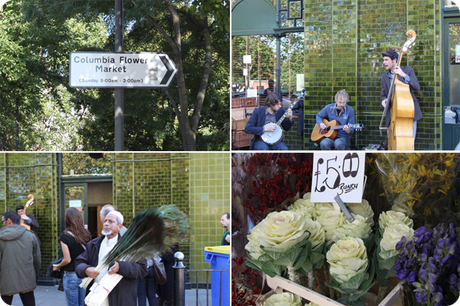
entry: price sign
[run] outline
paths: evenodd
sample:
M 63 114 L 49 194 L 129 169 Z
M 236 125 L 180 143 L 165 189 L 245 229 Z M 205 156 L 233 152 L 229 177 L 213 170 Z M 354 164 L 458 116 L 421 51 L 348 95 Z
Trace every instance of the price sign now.
M 311 190 L 311 202 L 335 202 L 334 197 L 338 195 L 346 203 L 358 203 L 362 201 L 362 197 L 364 184 L 365 153 L 348 153 L 344 152 L 332 153 L 327 153 L 323 152 L 320 154 L 314 154 L 313 171 L 313 176 Z

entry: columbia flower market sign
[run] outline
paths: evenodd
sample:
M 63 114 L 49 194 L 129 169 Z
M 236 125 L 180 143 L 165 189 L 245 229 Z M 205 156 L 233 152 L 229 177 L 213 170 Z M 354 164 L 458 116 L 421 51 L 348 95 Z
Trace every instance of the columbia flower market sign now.
M 168 88 L 177 71 L 174 62 L 165 54 L 143 52 L 139 53 L 120 53 L 98 52 L 72 52 L 70 56 L 70 87 L 98 88 Z
M 311 202 L 323 203 L 326 202 L 335 202 L 334 198 L 338 195 L 346 203 L 358 203 L 362 201 L 364 185 L 365 153 L 347 153 L 343 152 L 333 153 L 327 153 L 323 152 L 320 154 L 314 154 L 312 183 L 311 192 Z

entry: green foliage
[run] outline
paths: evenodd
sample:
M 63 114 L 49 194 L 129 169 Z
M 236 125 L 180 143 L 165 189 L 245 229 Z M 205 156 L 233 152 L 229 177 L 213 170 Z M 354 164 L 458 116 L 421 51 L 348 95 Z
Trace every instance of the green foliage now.
M 113 150 L 114 134 L 114 98 L 112 89 L 82 89 L 69 87 L 69 54 L 74 51 L 114 51 L 114 2 L 103 0 L 15 0 L 5 6 L 6 10 L 0 16 L 0 149 L 11 150 L 15 142 L 15 131 L 16 107 L 18 107 L 20 127 L 19 143 L 22 150 Z M 195 112 L 202 118 L 196 131 L 197 148 L 201 150 L 219 150 L 229 148 L 228 98 L 229 78 L 229 4 L 225 1 L 174 1 L 173 6 L 179 14 L 182 32 L 181 53 L 187 97 L 185 104 L 180 104 L 179 85 L 174 80 L 169 90 L 180 111 L 191 115 Z M 170 98 L 163 90 L 139 89 L 128 89 L 124 91 L 124 122 L 125 150 L 182 150 L 184 137 Z M 170 37 L 174 37 L 172 18 L 164 1 L 148 0 L 142 1 L 124 1 L 124 51 L 129 52 L 165 52 L 174 60 L 173 50 L 159 30 L 148 19 L 153 17 Z M 202 81 L 205 54 L 204 27 L 210 28 L 213 63 L 202 105 L 194 103 L 199 95 L 198 86 Z

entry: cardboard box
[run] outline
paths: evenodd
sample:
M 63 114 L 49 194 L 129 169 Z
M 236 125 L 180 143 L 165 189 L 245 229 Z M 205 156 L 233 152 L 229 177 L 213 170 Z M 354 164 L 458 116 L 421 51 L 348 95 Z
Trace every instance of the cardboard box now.
M 232 130 L 239 131 L 243 131 L 246 125 L 249 120 L 249 118 L 236 120 L 232 118 Z
M 237 120 L 246 119 L 246 113 L 245 108 L 240 108 L 238 109 L 232 109 L 231 112 L 231 117 L 233 120 Z

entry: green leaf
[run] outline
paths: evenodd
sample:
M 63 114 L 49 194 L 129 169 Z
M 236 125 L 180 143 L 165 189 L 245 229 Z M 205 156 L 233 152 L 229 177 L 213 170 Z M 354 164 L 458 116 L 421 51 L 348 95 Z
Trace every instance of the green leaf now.
M 303 249 L 299 248 L 287 253 L 284 254 L 274 261 L 274 263 L 278 265 L 289 266 L 294 266 L 301 253 Z
M 304 262 L 311 252 L 312 243 L 309 241 L 308 242 L 302 250 L 302 251 L 294 266 L 294 270 L 297 270 L 301 268 Z
M 313 267 L 312 263 L 309 258 L 306 258 L 301 268 L 303 270 L 308 273 L 312 271 Z
M 264 262 L 262 266 L 262 270 L 263 272 L 271 277 L 275 277 L 277 275 L 281 276 L 282 272 L 284 271 L 284 267 L 277 265 L 271 262 Z

